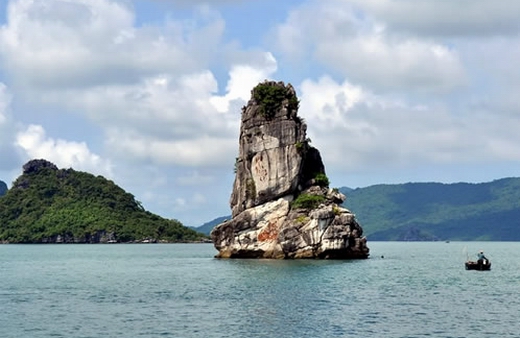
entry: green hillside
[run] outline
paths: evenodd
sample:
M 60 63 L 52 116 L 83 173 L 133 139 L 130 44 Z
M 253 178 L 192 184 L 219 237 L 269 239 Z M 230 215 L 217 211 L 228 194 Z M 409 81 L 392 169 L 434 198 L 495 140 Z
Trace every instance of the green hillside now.
M 466 183 L 447 184 L 435 183 L 413 183 L 390 185 L 376 185 L 365 188 L 352 189 L 346 188 L 339 189 L 347 196 L 344 206 L 354 212 L 369 240 L 477 240 L 516 241 L 520 240 L 520 178 L 506 178 L 487 183 L 472 184 Z
M 177 242 L 196 241 L 207 238 L 203 234 L 184 226 L 178 221 L 165 219 L 146 211 L 132 194 L 126 192 L 113 182 L 102 177 L 69 169 L 59 169 L 53 164 L 44 160 L 32 160 L 23 167 L 23 174 L 18 177 L 6 194 L 0 198 L 0 242 L 9 243 L 52 243 L 56 242 L 79 243 L 153 241 Z

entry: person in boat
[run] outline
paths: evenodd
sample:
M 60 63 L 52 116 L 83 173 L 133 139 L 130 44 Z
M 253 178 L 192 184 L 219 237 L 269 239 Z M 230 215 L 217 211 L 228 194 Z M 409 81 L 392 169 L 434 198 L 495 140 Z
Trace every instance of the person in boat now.
M 486 261 L 487 261 L 487 259 L 484 254 L 483 250 L 480 250 L 477 255 L 477 259 L 478 263 L 482 264 L 483 263 Z

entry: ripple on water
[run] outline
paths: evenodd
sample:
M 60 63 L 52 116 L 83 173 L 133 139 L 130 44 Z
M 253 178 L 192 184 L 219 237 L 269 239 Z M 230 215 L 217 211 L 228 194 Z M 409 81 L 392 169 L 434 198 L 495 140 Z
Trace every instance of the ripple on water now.
M 518 292 L 520 244 L 510 243 L 484 247 L 487 252 L 493 253 L 494 270 L 484 273 L 464 271 L 460 253 L 464 245 L 451 242 L 448 246 L 444 243 L 371 243 L 373 258 L 361 261 L 311 261 L 215 260 L 212 245 L 145 245 L 89 246 L 44 246 L 41 252 L 35 246 L 4 246 L 0 258 L 0 323 L 0 337 L 172 337 L 285 337 L 290 338 L 315 337 L 517 337 L 517 314 L 520 310 Z M 431 269 L 434 263 L 443 269 Z

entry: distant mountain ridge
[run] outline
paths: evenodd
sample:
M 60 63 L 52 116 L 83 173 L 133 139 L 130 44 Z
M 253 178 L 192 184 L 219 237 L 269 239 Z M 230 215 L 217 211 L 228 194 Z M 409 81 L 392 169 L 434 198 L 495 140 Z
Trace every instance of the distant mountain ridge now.
M 339 188 L 347 197 L 344 206 L 352 210 L 358 218 L 369 240 L 463 240 L 520 241 L 520 178 L 505 178 L 486 183 L 455 183 L 451 184 L 433 183 L 412 183 L 389 185 L 376 185 L 359 189 Z
M 188 242 L 208 240 L 203 234 L 184 226 L 178 221 L 165 219 L 145 210 L 132 194 L 128 193 L 111 181 L 103 177 L 68 169 L 59 169 L 53 164 L 45 160 L 32 160 L 23 166 L 23 174 L 17 178 L 4 196 L 0 197 L 0 243 L 90 243 L 133 242 Z
M 0 180 L 0 196 L 1 196 L 5 195 L 8 189 L 7 184 L 4 182 Z
M 481 183 L 456 183 L 448 184 L 431 182 L 427 183 L 383 184 L 355 189 L 344 187 L 338 189 L 348 197 L 342 205 L 355 213 L 369 241 L 431 241 L 436 240 L 487 241 L 520 241 L 520 178 L 503 178 L 491 182 Z M 215 219 L 196 229 L 208 235 L 213 225 L 214 226 L 227 216 Z
M 218 225 L 231 218 L 231 215 L 227 216 L 219 217 L 208 222 L 207 222 L 200 226 L 195 228 L 198 231 L 205 234 L 209 235 L 212 229 L 217 225 Z

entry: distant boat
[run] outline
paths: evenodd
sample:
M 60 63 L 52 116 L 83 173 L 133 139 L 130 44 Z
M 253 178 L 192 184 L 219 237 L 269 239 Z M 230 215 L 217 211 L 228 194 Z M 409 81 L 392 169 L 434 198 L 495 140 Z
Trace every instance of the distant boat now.
M 473 270 L 486 271 L 491 269 L 491 263 L 489 260 L 485 259 L 481 260 L 475 261 L 466 261 L 465 266 L 466 270 Z

